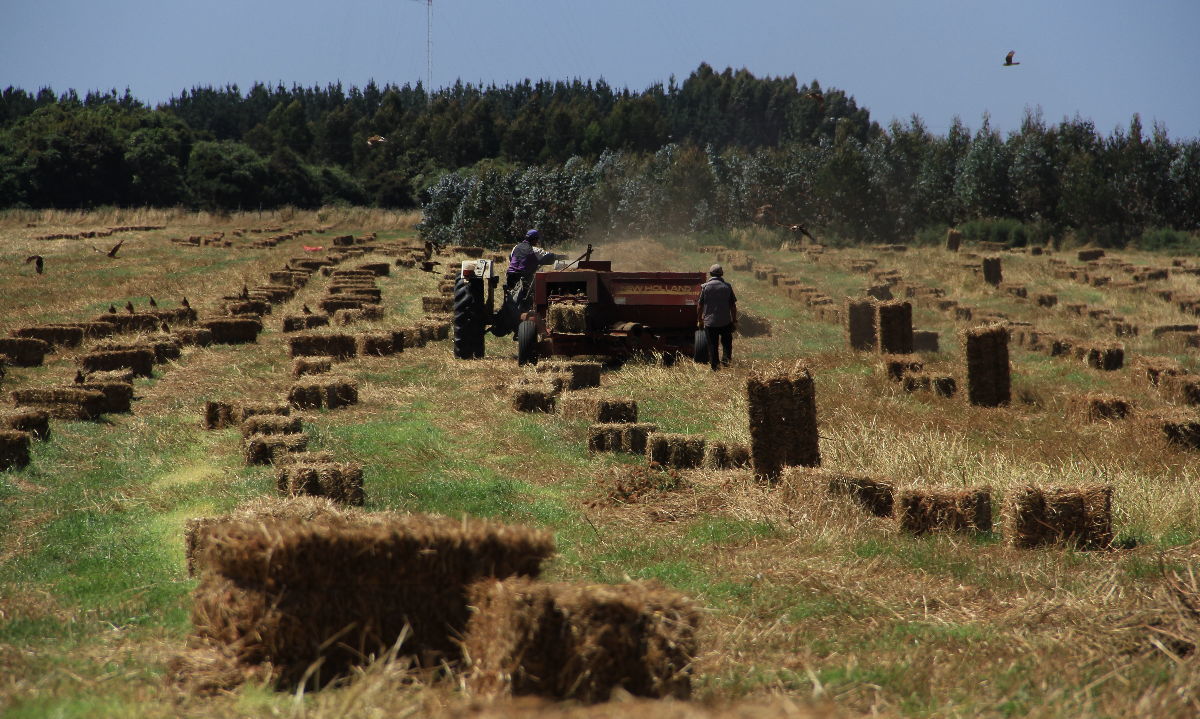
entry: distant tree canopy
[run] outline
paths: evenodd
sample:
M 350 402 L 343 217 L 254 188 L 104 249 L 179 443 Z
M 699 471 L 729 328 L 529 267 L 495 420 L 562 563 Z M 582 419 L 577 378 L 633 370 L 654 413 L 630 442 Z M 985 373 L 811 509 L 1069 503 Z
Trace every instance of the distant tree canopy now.
M 683 80 L 636 93 L 599 82 L 528 82 L 500 87 L 457 84 L 433 93 L 417 86 L 289 88 L 255 85 L 244 95 L 237 86 L 195 88 L 153 109 L 125 94 L 6 90 L 0 96 L 0 208 L 188 205 L 208 210 L 349 203 L 399 208 L 423 206 L 423 232 L 436 239 L 504 243 L 535 223 L 565 238 L 588 232 L 611 233 L 725 229 L 752 221 L 758 206 L 772 204 L 776 222 L 801 222 L 850 241 L 906 242 L 922 229 L 984 219 L 1004 219 L 1032 227 L 1044 237 L 1076 230 L 1103 244 L 1120 245 L 1156 229 L 1200 230 L 1200 143 L 1170 140 L 1162 127 L 1146 132 L 1138 117 L 1106 137 L 1079 116 L 1050 126 L 1036 113 L 1028 113 L 1020 130 L 1003 137 L 985 118 L 974 133 L 956 119 L 944 137 L 928 132 L 919 117 L 881 127 L 845 92 L 787 78 L 757 78 L 746 70 L 718 72 L 704 64 Z M 387 140 L 367 145 L 374 134 Z

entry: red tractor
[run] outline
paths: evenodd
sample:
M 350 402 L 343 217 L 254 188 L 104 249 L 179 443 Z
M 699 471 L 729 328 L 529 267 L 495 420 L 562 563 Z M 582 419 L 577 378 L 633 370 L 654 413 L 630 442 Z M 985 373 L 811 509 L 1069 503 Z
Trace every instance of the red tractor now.
M 516 286 L 507 293 L 500 311 L 492 311 L 494 293 L 499 281 L 489 260 L 464 261 L 455 291 L 454 352 L 457 358 L 483 357 L 485 331 L 501 336 L 516 332 L 518 364 L 535 363 L 542 356 L 604 355 L 615 357 L 651 352 L 697 356 L 702 348 L 704 333 L 697 330 L 697 300 L 705 275 L 701 272 L 614 272 L 609 261 L 578 260 L 574 268 L 536 272 L 531 288 Z

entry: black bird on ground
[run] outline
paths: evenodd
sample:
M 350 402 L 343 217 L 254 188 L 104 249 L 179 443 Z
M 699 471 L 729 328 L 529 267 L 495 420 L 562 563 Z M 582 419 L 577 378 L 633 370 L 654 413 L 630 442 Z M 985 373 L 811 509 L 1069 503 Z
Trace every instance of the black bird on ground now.
M 78 384 L 82 384 L 86 381 L 86 377 L 82 371 L 78 369 L 74 379 L 74 383 Z
M 36 274 L 42 274 L 44 266 L 44 258 L 39 255 L 32 255 L 25 259 L 26 265 L 33 261 L 35 268 Z
M 302 313 L 307 315 L 311 314 L 311 310 L 305 303 L 302 307 Z
M 181 305 L 183 308 L 190 309 L 190 304 L 186 296 L 182 298 Z
M 153 297 L 149 297 L 149 305 L 152 307 L 157 308 L 157 304 Z
M 135 314 L 135 308 L 131 301 L 127 301 L 125 308 L 129 314 Z
M 117 310 L 115 306 L 111 304 L 110 305 L 108 309 L 108 313 L 112 314 L 116 314 Z

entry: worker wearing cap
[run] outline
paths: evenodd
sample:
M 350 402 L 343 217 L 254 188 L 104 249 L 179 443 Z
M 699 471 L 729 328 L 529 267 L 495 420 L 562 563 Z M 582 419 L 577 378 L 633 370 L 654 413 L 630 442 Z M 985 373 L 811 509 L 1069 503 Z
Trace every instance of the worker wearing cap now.
M 535 273 L 541 265 L 549 264 L 565 257 L 547 251 L 532 244 L 541 237 L 537 229 L 531 229 L 526 234 L 524 239 L 515 246 L 510 254 L 506 275 L 506 289 L 510 289 L 520 280 L 524 280 L 523 285 L 526 289 L 530 287 Z
M 737 322 L 736 296 L 731 285 L 723 279 L 723 268 L 718 264 L 713 264 L 709 270 L 710 279 L 702 285 L 697 304 L 698 318 L 707 336 L 707 340 L 710 366 L 714 371 L 719 368 L 718 359 L 719 350 L 723 349 L 723 359 L 720 364 L 728 366 L 732 355 L 732 336 Z

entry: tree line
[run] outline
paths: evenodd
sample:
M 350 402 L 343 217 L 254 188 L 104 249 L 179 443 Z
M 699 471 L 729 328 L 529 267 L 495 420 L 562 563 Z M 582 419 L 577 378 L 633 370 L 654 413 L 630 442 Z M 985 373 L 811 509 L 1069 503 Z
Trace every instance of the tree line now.
M 762 218 L 761 206 L 772 205 L 771 222 L 801 223 L 847 241 L 901 242 L 964 222 L 1002 228 L 1016 240 L 1058 238 L 1070 233 L 1098 244 L 1116 246 L 1200 230 L 1200 142 L 1171 139 L 1164 127 L 1143 128 L 1138 117 L 1105 135 L 1080 116 L 1051 123 L 1029 110 L 1019 130 L 1003 136 L 985 118 L 974 132 L 956 118 L 944 136 L 933 134 L 918 117 L 881 126 L 845 92 L 788 77 L 757 78 L 746 70 L 718 72 L 703 64 L 685 79 L 635 92 L 598 82 L 524 82 L 502 86 L 456 85 L 431 92 L 417 85 L 311 88 L 256 85 L 244 94 L 237 86 L 193 88 L 151 109 L 126 93 L 29 92 L 11 87 L 0 93 L 0 207 L 190 206 L 220 210 L 347 203 L 424 210 L 423 232 L 431 238 L 492 244 L 508 242 L 536 223 L 563 239 L 586 233 L 722 231 Z

